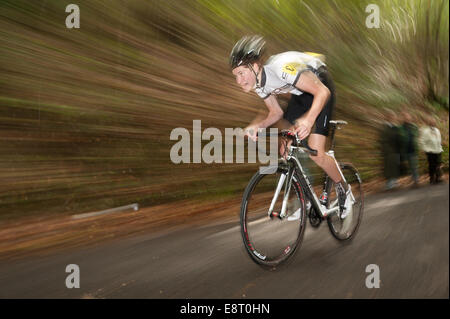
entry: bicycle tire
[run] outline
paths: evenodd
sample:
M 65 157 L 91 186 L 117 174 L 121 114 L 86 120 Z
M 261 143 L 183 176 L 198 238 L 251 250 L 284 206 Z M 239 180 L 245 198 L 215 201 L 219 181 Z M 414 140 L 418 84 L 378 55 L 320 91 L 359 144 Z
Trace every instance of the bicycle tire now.
M 360 226 L 362 219 L 364 208 L 364 195 L 362 187 L 362 182 L 359 174 L 356 168 L 350 163 L 339 163 L 341 170 L 344 175 L 347 182 L 352 188 L 352 192 L 355 198 L 355 203 L 352 212 L 343 220 L 339 218 L 339 213 L 328 216 L 327 221 L 330 231 L 335 239 L 339 241 L 351 241 L 355 236 Z M 337 199 L 335 188 L 332 186 L 328 201 L 327 208 L 329 208 L 331 203 Z
M 300 218 L 294 223 L 286 218 L 281 220 L 276 217 L 270 218 L 267 213 L 276 187 L 276 182 L 273 188 L 271 188 L 272 180 L 277 180 L 278 176 L 273 176 L 286 172 L 286 169 L 278 168 L 275 174 L 261 174 L 259 171 L 255 173 L 249 182 L 244 192 L 241 207 L 240 217 L 241 233 L 245 248 L 252 260 L 261 266 L 270 267 L 274 267 L 279 265 L 294 255 L 301 245 L 306 225 L 305 202 L 305 197 L 297 174 L 294 174 L 291 188 L 290 201 L 295 201 L 294 203 L 290 202 L 288 208 L 288 214 L 292 214 L 294 210 L 300 209 Z M 284 191 L 282 191 L 278 198 L 279 200 L 283 198 Z M 267 191 L 265 188 L 266 185 L 261 182 L 267 179 Z M 280 206 L 277 200 L 276 210 Z M 275 245 L 281 248 L 270 247 Z

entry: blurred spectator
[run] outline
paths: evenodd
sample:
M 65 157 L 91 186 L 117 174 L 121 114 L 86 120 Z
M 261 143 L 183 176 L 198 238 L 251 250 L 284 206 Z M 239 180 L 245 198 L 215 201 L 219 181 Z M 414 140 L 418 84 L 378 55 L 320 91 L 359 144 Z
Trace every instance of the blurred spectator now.
M 420 132 L 419 139 L 419 143 L 420 147 L 426 154 L 429 166 L 430 184 L 435 184 L 440 182 L 441 174 L 441 154 L 443 151 L 441 144 L 441 135 L 439 130 L 436 126 L 436 120 L 434 117 L 430 117 L 427 122 L 428 126 L 421 127 Z
M 397 125 L 397 115 L 391 110 L 385 110 L 385 121 L 382 128 L 381 133 L 380 139 L 381 147 L 382 152 L 384 161 L 384 176 L 387 180 L 386 185 L 386 190 L 388 190 L 396 187 L 397 179 L 400 174 L 400 144 L 401 140 L 399 127 Z
M 413 121 L 411 114 L 407 110 L 403 110 L 402 115 L 403 119 L 403 123 L 400 128 L 401 136 L 401 153 L 400 155 L 401 165 L 407 163 L 407 169 L 405 169 L 405 174 L 409 168 L 409 172 L 416 187 L 418 184 L 418 159 L 417 154 L 418 150 L 417 141 L 418 133 L 418 129 L 416 125 L 412 123 Z

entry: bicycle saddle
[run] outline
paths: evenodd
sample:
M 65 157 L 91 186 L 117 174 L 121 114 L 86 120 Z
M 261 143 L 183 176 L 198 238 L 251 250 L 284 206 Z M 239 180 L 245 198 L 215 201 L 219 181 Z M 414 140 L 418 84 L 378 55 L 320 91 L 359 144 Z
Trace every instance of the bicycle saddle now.
M 332 120 L 330 121 L 329 122 L 329 123 L 335 126 L 340 125 L 344 125 L 349 124 L 345 121 L 341 120 Z

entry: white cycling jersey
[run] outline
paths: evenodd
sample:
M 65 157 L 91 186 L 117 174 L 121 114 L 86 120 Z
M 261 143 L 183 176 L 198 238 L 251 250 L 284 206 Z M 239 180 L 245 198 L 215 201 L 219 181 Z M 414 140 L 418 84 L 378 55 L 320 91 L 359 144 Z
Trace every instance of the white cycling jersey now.
M 305 71 L 311 70 L 314 71 L 325 65 L 319 58 L 317 58 L 310 54 L 294 51 L 288 51 L 270 57 L 266 64 L 263 66 L 262 70 L 260 87 L 256 87 L 255 91 L 260 97 L 264 99 L 268 97 L 272 94 L 278 94 L 289 93 L 297 95 L 301 95 L 303 92 L 295 87 L 296 84 L 301 74 Z

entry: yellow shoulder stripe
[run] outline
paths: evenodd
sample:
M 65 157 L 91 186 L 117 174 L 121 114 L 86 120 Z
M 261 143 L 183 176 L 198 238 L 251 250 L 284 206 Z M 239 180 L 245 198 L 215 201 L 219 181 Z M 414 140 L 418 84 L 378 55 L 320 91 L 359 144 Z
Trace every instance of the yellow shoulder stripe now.
M 304 53 L 320 60 L 324 63 L 325 63 L 325 56 L 323 54 L 311 52 L 304 52 Z

